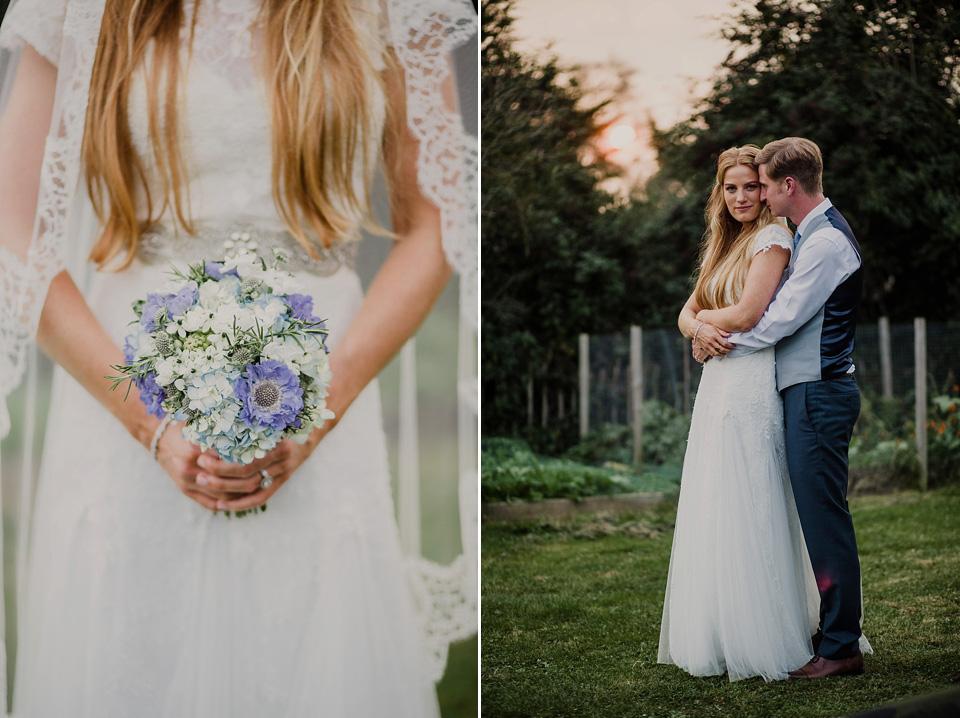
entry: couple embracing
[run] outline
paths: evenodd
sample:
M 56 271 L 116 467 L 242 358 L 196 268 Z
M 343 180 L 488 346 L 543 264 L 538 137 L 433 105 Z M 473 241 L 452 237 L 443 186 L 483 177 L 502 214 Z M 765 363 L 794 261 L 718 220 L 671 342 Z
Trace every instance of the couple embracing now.
M 792 137 L 769 143 L 763 149 L 750 145 L 727 150 L 719 156 L 716 184 L 706 207 L 707 228 L 696 287 L 679 316 L 679 329 L 693 344 L 694 357 L 704 365 L 690 428 L 660 634 L 659 662 L 676 664 L 695 676 L 729 674 L 730 681 L 759 675 L 768 680 L 822 677 L 863 673 L 862 652 L 873 652 L 861 631 L 861 580 L 855 534 L 846 499 L 848 447 L 861 404 L 851 358 L 862 283 L 862 252 L 848 224 L 822 192 L 822 153 L 813 141 Z M 796 236 L 786 227 L 784 216 L 797 226 Z

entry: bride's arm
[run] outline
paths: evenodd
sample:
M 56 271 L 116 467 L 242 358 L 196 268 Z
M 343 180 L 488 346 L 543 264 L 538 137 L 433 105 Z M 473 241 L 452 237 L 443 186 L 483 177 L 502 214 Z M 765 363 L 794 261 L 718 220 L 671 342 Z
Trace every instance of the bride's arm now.
M 700 323 L 697 318 L 697 314 L 701 309 L 695 299 L 695 294 L 692 293 L 681 310 L 678 319 L 678 327 L 682 335 L 687 339 L 693 340 L 697 328 Z
M 692 340 L 695 357 L 701 364 L 704 352 L 709 356 L 722 356 L 733 350 L 734 346 L 725 340 L 731 335 L 726 331 L 707 321 L 701 319 L 698 315 L 703 312 L 697 303 L 693 292 L 682 309 L 678 318 L 678 327 L 685 338 Z
M 22 52 L 15 82 L 0 127 L 0 243 L 23 261 L 27 258 L 34 225 L 42 160 L 52 112 L 57 76 L 55 66 L 27 44 Z M 159 420 L 148 414 L 136 395 L 124 402 L 125 390 L 111 391 L 107 375 L 111 366 L 125 362 L 122 353 L 94 316 L 69 274 L 63 270 L 53 278 L 44 302 L 37 331 L 37 343 L 52 359 L 66 369 L 91 395 L 111 412 L 137 441 L 148 448 Z M 162 466 L 183 492 L 206 507 L 215 510 L 217 499 L 226 495 L 222 492 L 198 487 L 193 479 L 198 470 L 195 460 L 200 450 L 179 438 L 179 432 L 171 430 L 164 435 L 163 450 L 157 454 Z
M 789 262 L 790 254 L 788 250 L 778 246 L 772 246 L 755 256 L 750 265 L 741 298 L 738 303 L 721 309 L 703 310 L 697 313 L 697 320 L 709 323 L 729 332 L 744 331 L 756 326 L 777 290 L 784 270 Z

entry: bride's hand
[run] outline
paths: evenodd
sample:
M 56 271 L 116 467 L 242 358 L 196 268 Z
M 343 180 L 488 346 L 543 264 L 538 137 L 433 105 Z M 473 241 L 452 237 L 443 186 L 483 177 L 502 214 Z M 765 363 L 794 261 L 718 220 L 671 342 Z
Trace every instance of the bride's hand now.
M 691 342 L 692 348 L 692 355 L 695 361 L 702 365 L 712 357 L 702 349 L 697 343 Z
M 218 501 L 231 496 L 223 488 L 205 485 L 200 478 L 202 473 L 198 461 L 202 455 L 201 448 L 182 438 L 180 422 L 175 422 L 164 431 L 157 446 L 156 460 L 184 495 L 212 511 L 216 511 Z
M 736 346 L 726 340 L 730 334 L 709 323 L 703 323 L 698 332 L 695 344 L 710 356 L 723 356 L 730 353 Z
M 246 465 L 224 462 L 211 452 L 202 454 L 198 460 L 201 470 L 196 479 L 211 488 L 224 493 L 215 504 L 215 510 L 240 511 L 261 506 L 276 492 L 309 457 L 321 440 L 335 426 L 336 420 L 327 420 L 320 429 L 315 429 L 305 444 L 298 444 L 288 439 L 282 441 L 263 458 Z M 261 484 L 265 479 L 260 470 L 265 472 L 272 480 L 265 489 Z

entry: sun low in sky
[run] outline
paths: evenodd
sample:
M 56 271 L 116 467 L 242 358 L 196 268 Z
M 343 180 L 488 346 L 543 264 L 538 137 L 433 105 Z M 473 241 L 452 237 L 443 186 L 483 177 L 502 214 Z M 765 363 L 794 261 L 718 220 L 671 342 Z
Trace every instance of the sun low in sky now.
M 651 119 L 662 130 L 692 115 L 697 100 L 709 91 L 711 80 L 729 50 L 728 44 L 721 38 L 722 14 L 729 12 L 729 4 L 713 0 L 673 0 L 669 2 L 626 0 L 516 0 L 512 10 L 516 22 L 513 27 L 519 50 L 535 56 L 553 54 L 565 65 L 583 65 L 590 81 L 592 66 L 613 61 L 632 71 L 628 92 L 614 99 L 608 119 L 614 122 L 598 141 L 598 149 L 610 159 L 625 167 L 629 182 L 647 176 L 656 170 L 655 154 L 649 142 Z

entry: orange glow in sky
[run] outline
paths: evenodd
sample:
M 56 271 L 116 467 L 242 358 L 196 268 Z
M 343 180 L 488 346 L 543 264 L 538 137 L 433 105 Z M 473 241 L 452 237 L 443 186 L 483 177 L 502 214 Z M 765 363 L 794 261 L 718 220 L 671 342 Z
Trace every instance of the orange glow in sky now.
M 606 144 L 613 150 L 621 150 L 633 144 L 637 139 L 637 132 L 631 125 L 625 124 L 619 124 L 609 128 L 605 133 Z

